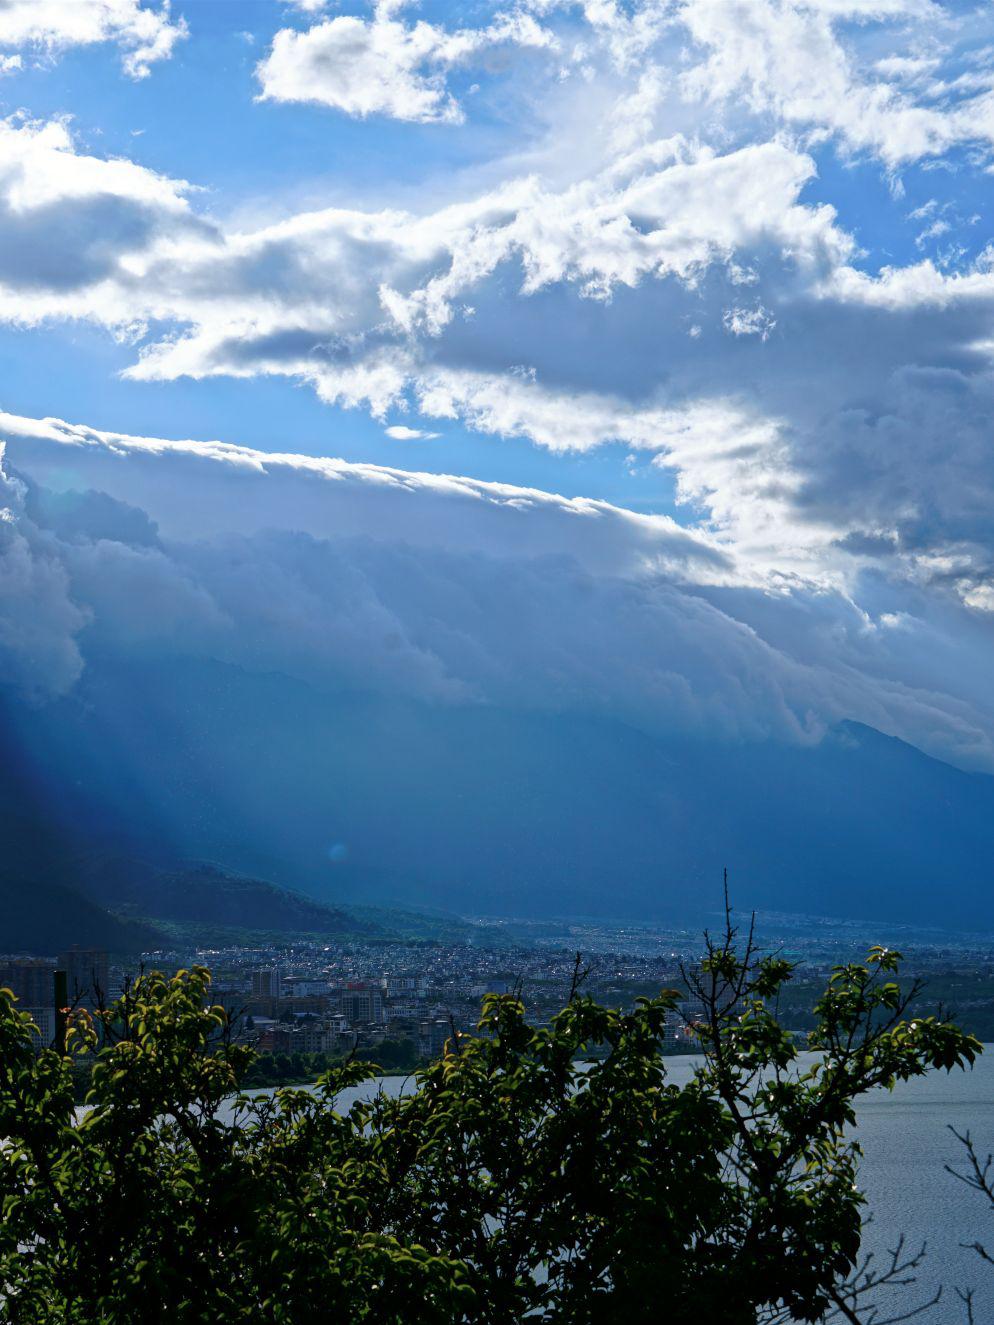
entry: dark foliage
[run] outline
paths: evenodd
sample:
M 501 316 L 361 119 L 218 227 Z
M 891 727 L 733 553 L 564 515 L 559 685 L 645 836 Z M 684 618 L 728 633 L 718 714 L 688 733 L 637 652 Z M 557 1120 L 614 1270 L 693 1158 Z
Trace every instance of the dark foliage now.
M 207 970 L 143 976 L 103 1017 L 111 1042 L 100 1049 L 86 1014 L 75 1014 L 68 1055 L 34 1051 L 32 1026 L 7 997 L 0 998 L 0 1160 L 0 1320 L 26 1325 L 130 1325 L 134 1322 L 348 1322 L 582 1323 L 814 1321 L 831 1309 L 857 1321 L 861 1199 L 856 1185 L 857 1149 L 846 1137 L 856 1099 L 874 1087 L 972 1062 L 980 1046 L 947 1022 L 903 1019 L 905 999 L 892 978 L 898 955 L 881 949 L 835 972 L 819 1004 L 812 1058 L 802 1059 L 770 1009 L 791 972 L 788 962 L 737 951 L 731 931 L 689 974 L 704 1008 L 698 1032 L 705 1061 L 685 1087 L 669 1083 L 660 1047 L 676 995 L 666 991 L 622 1014 L 585 998 L 579 977 L 569 1002 L 548 1029 L 529 1026 L 515 997 L 489 997 L 478 1035 L 455 1036 L 443 1058 L 418 1074 L 405 1097 L 376 1094 L 339 1110 L 341 1091 L 371 1074 L 356 1059 L 333 1066 L 313 1092 L 286 1088 L 269 1097 L 236 1096 L 251 1072 L 252 1052 L 230 1040 L 225 1010 L 210 1006 Z M 96 1054 L 85 1116 L 73 1110 L 72 1059 Z M 581 1062 L 592 1044 L 604 1051 L 595 1062 Z

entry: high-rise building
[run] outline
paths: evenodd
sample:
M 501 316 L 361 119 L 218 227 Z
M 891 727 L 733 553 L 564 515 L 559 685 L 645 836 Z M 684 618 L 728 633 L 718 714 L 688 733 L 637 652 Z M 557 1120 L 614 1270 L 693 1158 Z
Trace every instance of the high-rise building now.
M 22 1009 L 29 1012 L 38 1032 L 35 1046 L 36 1052 L 53 1045 L 56 1032 L 56 1019 L 54 1005 L 50 1003 L 46 1006 L 41 1006 Z
M 54 964 L 43 959 L 21 959 L 7 959 L 0 962 L 0 987 L 10 988 L 23 1008 L 53 1007 L 54 983 Z
M 380 1023 L 384 1020 L 382 992 L 377 986 L 352 983 L 341 992 L 341 1011 L 351 1027 Z
M 420 998 L 427 994 L 428 984 L 427 976 L 419 975 L 408 975 L 404 976 L 390 975 L 384 975 L 380 983 L 388 997 L 405 996 Z
M 108 953 L 102 950 L 74 946 L 58 956 L 57 968 L 66 972 L 69 1007 L 95 1007 L 102 1002 L 110 1002 Z
M 452 1024 L 449 1020 L 438 1019 L 420 1023 L 418 1041 L 419 1052 L 422 1058 L 430 1060 L 436 1060 L 442 1056 L 453 1035 Z
M 251 976 L 252 984 L 252 998 L 257 999 L 277 999 L 281 998 L 282 986 L 281 976 L 277 967 L 253 969 Z

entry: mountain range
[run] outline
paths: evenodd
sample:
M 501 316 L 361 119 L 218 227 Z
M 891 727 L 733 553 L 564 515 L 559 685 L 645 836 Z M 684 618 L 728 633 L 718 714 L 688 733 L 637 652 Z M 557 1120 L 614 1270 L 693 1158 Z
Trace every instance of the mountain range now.
M 719 899 L 722 867 L 729 866 L 737 907 L 986 929 L 994 844 L 994 777 L 959 770 L 866 726 L 843 724 L 810 745 L 727 743 L 647 733 L 614 718 L 506 711 L 482 705 L 438 706 L 352 694 L 329 697 L 282 676 L 189 659 L 90 668 L 71 696 L 29 714 L 11 707 L 3 717 L 4 858 L 0 869 L 6 948 L 37 945 L 42 932 L 82 941 L 101 923 L 116 944 L 146 944 L 154 920 L 326 932 L 347 927 L 349 907 L 442 907 L 461 914 L 578 915 L 700 923 Z

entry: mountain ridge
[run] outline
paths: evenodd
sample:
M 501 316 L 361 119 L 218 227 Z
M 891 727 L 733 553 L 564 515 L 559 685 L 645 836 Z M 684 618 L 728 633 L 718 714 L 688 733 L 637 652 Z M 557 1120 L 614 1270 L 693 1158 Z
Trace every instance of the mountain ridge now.
M 328 906 L 437 907 L 457 914 L 626 916 L 698 925 L 718 901 L 722 867 L 731 869 L 738 909 L 790 910 L 857 918 L 888 916 L 984 929 L 994 847 L 994 776 L 958 770 L 896 739 L 855 723 L 842 724 L 814 746 L 720 743 L 635 729 L 617 718 L 436 705 L 351 693 L 330 698 L 278 674 L 249 673 L 227 664 L 175 659 L 168 664 L 91 669 L 72 696 L 48 708 L 23 737 L 46 750 L 49 771 L 75 774 L 106 824 L 144 838 L 128 848 L 140 857 L 213 859 L 228 871 L 279 882 Z

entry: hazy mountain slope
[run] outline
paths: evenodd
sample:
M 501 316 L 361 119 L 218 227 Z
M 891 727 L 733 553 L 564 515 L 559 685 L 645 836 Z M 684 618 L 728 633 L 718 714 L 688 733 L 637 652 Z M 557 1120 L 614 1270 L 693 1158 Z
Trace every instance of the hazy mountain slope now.
M 157 942 L 157 931 L 146 925 L 122 922 L 79 892 L 73 855 L 81 840 L 76 829 L 62 826 L 59 799 L 52 781 L 43 777 L 11 735 L 0 711 L 0 951 L 54 953 L 73 944 L 103 946 L 116 951 L 133 951 Z
M 37 744 L 32 758 L 28 726 L 16 735 L 8 715 L 0 711 L 0 951 L 28 950 L 53 953 L 72 944 L 104 946 L 119 952 L 156 946 L 163 940 L 154 920 L 288 932 L 338 933 L 366 927 L 336 909 L 263 880 L 243 876 L 207 862 L 172 861 L 148 814 L 135 814 L 133 790 L 122 786 L 114 797 L 100 797 L 90 785 L 83 751 L 71 767 L 60 766 L 49 741 Z M 142 857 L 142 850 L 157 853 L 156 863 Z
M 148 917 L 158 920 L 290 932 L 340 933 L 362 928 L 345 913 L 299 893 L 201 861 L 184 862 L 165 867 L 127 856 L 102 853 L 79 863 L 78 887 L 95 901 L 121 914 Z
M 845 727 L 809 749 L 765 743 L 729 746 L 645 735 L 613 720 L 420 705 L 344 694 L 332 702 L 283 677 L 251 675 L 229 666 L 175 661 L 154 666 L 92 668 L 70 700 L 45 710 L 24 738 L 45 743 L 51 766 L 73 771 L 116 820 L 127 819 L 175 856 L 200 856 L 341 904 L 441 905 L 461 912 L 577 913 L 698 919 L 716 902 L 721 866 L 731 867 L 738 905 L 989 927 L 987 901 L 994 857 L 994 778 L 962 772 L 864 727 Z

